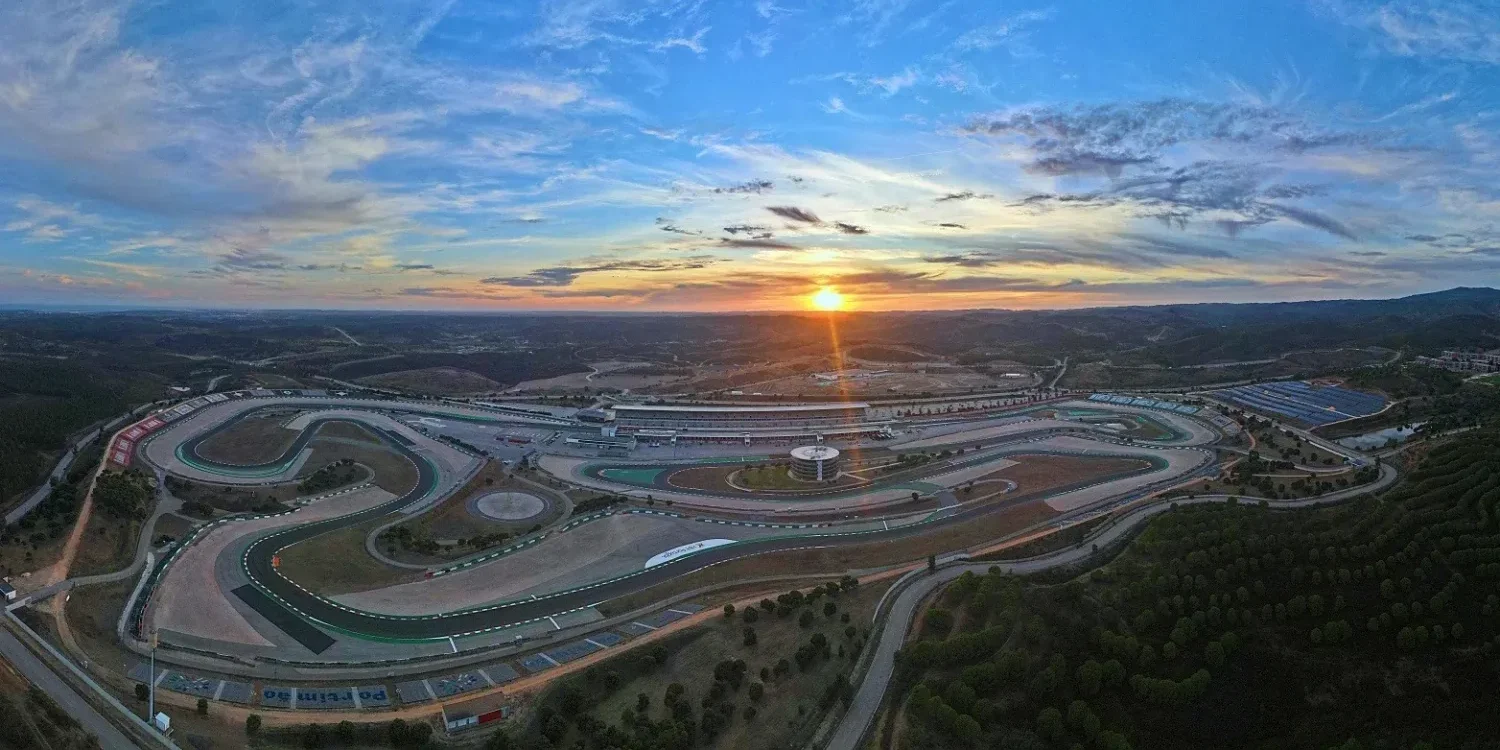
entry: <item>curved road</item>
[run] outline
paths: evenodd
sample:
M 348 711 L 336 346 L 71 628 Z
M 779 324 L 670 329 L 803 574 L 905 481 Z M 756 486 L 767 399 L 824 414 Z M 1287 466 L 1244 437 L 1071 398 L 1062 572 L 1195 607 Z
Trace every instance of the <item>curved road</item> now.
M 859 750 L 883 702 L 886 689 L 894 670 L 896 653 L 903 647 L 919 606 L 936 590 L 966 572 L 983 574 L 996 567 L 1008 573 L 1027 574 L 1083 562 L 1094 554 L 1094 547 L 1107 548 L 1153 517 L 1176 506 L 1229 501 L 1230 495 L 1207 495 L 1158 501 L 1135 509 L 1078 546 L 1036 557 L 1019 560 L 956 565 L 943 568 L 931 575 L 915 579 L 897 594 L 879 632 L 869 666 L 847 711 L 825 750 Z M 1400 476 L 1393 466 L 1382 463 L 1380 475 L 1375 482 L 1305 499 L 1268 501 L 1271 507 L 1282 509 L 1307 507 L 1335 503 L 1388 488 Z
M 345 516 L 287 528 L 256 539 L 245 550 L 241 564 L 248 579 L 260 590 L 301 617 L 334 631 L 362 638 L 393 641 L 431 641 L 492 631 L 580 609 L 635 592 L 712 565 L 736 559 L 773 552 L 901 539 L 929 532 L 936 527 L 964 523 L 982 515 L 1010 509 L 1013 503 L 970 508 L 922 523 L 882 530 L 761 538 L 715 548 L 612 579 L 552 594 L 453 612 L 421 616 L 381 615 L 353 609 L 309 592 L 276 570 L 278 552 L 290 546 L 336 530 L 357 525 L 426 500 L 437 485 L 437 469 L 424 456 L 413 451 L 403 436 L 366 423 L 375 435 L 417 466 L 419 477 L 415 487 L 404 495 L 379 506 Z M 220 426 L 185 441 L 175 450 L 178 457 L 215 472 L 257 476 L 272 468 L 289 466 L 320 426 L 328 421 L 351 420 L 347 416 L 311 422 L 281 457 L 261 464 L 242 466 L 218 464 L 199 455 L 196 449 L 204 440 L 255 409 L 250 409 Z M 1075 489 L 1067 486 L 1051 492 L 1049 496 Z M 1024 498 L 1016 502 L 1033 502 L 1044 498 Z

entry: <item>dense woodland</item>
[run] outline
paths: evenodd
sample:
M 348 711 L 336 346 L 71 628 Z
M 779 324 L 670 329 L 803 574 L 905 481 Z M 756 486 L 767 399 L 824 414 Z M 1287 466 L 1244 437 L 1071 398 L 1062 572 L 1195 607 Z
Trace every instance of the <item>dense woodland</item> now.
M 1052 584 L 1002 575 L 964 576 L 946 589 L 924 619 L 922 638 L 901 652 L 897 694 L 904 696 L 903 748 L 1391 748 L 1495 748 L 1500 744 L 1492 719 L 1500 649 L 1500 431 L 1473 432 L 1433 449 L 1401 484 L 1383 497 L 1321 510 L 1275 511 L 1254 503 L 1180 507 L 1154 521 L 1118 558 L 1078 579 Z
M 160 396 L 160 381 L 147 375 L 109 370 L 82 363 L 34 358 L 0 359 L 0 438 L 0 501 L 7 501 L 37 486 L 66 448 L 68 436 L 98 421 L 119 415 L 132 406 Z

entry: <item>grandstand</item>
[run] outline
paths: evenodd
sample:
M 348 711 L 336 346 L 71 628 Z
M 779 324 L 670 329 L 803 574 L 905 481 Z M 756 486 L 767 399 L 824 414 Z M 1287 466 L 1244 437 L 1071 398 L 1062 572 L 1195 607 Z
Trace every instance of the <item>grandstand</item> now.
M 1116 394 L 1095 393 L 1088 397 L 1090 401 L 1120 405 L 1155 409 L 1174 412 L 1189 415 L 1199 414 L 1200 408 L 1196 406 L 1170 401 Z
M 615 404 L 613 423 L 604 427 L 606 434 L 633 434 L 648 438 L 726 442 L 779 441 L 805 441 L 822 437 L 851 439 L 881 434 L 889 423 L 867 421 L 868 405 L 859 401 L 810 404 L 756 405 Z
M 1257 385 L 1241 386 L 1214 391 L 1210 395 L 1255 411 L 1275 414 L 1314 426 L 1319 426 L 1379 413 L 1387 404 L 1383 397 L 1335 386 L 1319 386 L 1301 381 L 1284 381 Z
M 845 425 L 865 420 L 868 404 L 857 402 L 743 406 L 708 405 L 620 404 L 614 405 L 615 425 L 622 430 L 645 428 L 695 428 L 740 429 L 766 427 L 808 427 Z

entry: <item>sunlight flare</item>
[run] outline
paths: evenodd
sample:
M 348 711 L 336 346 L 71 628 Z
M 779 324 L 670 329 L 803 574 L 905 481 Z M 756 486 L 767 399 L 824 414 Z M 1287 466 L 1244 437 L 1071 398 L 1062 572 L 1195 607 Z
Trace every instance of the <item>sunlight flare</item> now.
M 845 296 L 832 287 L 823 287 L 813 294 L 809 300 L 814 309 L 826 311 L 835 311 L 843 309 L 845 305 Z

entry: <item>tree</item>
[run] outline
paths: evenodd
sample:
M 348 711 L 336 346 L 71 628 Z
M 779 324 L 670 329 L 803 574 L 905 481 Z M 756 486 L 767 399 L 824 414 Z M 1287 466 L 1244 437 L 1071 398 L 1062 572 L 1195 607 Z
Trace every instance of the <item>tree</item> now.
M 734 604 L 730 603 L 726 603 L 723 608 L 724 616 L 727 618 L 732 618 L 734 615 L 736 610 Z
M 800 616 L 798 622 L 800 627 L 807 628 L 813 624 L 814 620 L 814 614 L 809 610 L 804 610 Z
M 749 626 L 745 626 L 743 632 L 743 644 L 748 647 L 752 647 L 756 645 L 758 641 L 758 637 L 754 628 Z
M 149 697 L 149 689 L 145 684 L 137 683 L 135 686 L 134 691 L 135 697 L 139 700 L 146 701 Z
M 757 702 L 760 701 L 764 694 L 764 685 L 760 682 L 752 682 L 748 688 L 748 694 L 750 699 Z
M 351 721 L 345 720 L 335 726 L 334 735 L 337 742 L 344 745 L 352 744 L 355 740 L 356 731 L 355 726 Z
M 196 711 L 199 716 L 207 716 L 209 708 L 207 699 L 201 697 L 197 700 Z
M 1049 706 L 1040 711 L 1037 718 L 1037 733 L 1047 740 L 1060 741 L 1066 734 L 1066 727 L 1064 723 L 1062 714 L 1058 709 Z
M 747 607 L 742 613 L 742 619 L 747 624 L 754 624 L 759 618 L 759 611 L 753 607 Z
M 1226 657 L 1224 648 L 1219 641 L 1213 641 L 1206 645 L 1204 649 L 1204 658 L 1206 663 L 1212 667 L 1218 667 L 1223 665 Z
M 831 601 L 827 601 L 824 605 L 823 610 L 825 617 L 832 618 L 837 612 L 837 606 L 835 602 Z
M 262 722 L 262 716 L 252 713 L 246 717 L 245 724 L 245 731 L 246 735 L 252 737 L 257 735 L 261 728 Z
M 1103 675 L 1103 669 L 1099 662 L 1089 659 L 1077 669 L 1077 676 L 1080 692 L 1087 696 L 1092 696 L 1098 693 L 1102 683 Z

